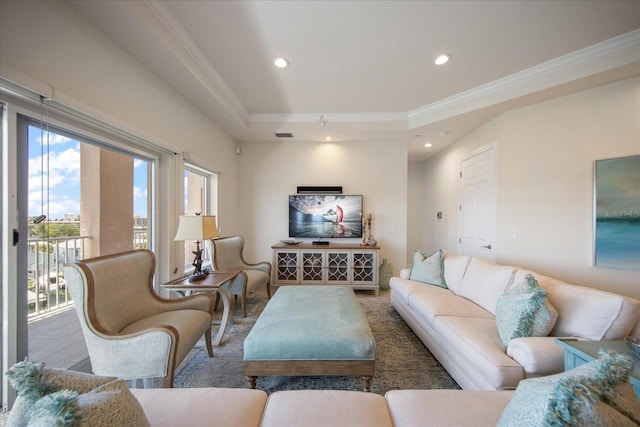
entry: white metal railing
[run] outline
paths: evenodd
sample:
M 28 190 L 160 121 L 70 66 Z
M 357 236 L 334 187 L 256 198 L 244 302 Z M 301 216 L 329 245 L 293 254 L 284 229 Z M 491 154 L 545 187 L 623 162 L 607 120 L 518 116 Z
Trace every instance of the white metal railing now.
M 33 318 L 70 305 L 72 300 L 65 283 L 63 268 L 64 263 L 71 262 L 85 258 L 85 242 L 93 237 L 89 236 L 74 236 L 70 237 L 42 238 L 34 237 L 28 239 L 29 253 L 28 267 L 29 271 L 28 280 L 28 296 L 29 318 Z M 134 249 L 148 248 L 148 230 L 134 230 L 133 235 L 133 245 Z

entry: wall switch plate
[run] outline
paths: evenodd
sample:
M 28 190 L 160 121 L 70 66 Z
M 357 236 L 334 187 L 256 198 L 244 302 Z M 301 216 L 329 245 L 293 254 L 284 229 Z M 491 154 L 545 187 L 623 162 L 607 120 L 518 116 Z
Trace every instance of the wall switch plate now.
M 510 232 L 510 237 L 514 239 L 517 239 L 518 237 L 518 230 L 516 229 L 511 229 Z

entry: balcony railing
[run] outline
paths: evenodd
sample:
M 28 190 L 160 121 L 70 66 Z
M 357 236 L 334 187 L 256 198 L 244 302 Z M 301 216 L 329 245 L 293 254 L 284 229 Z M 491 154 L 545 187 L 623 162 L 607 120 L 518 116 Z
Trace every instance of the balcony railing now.
M 29 312 L 29 319 L 69 306 L 72 302 L 71 296 L 68 291 L 64 277 L 63 267 L 64 263 L 80 260 L 85 258 L 86 241 L 92 238 L 91 236 L 76 236 L 72 237 L 40 238 L 28 238 L 29 252 L 28 298 Z M 133 235 L 133 245 L 134 249 L 148 248 L 148 230 L 134 230 Z

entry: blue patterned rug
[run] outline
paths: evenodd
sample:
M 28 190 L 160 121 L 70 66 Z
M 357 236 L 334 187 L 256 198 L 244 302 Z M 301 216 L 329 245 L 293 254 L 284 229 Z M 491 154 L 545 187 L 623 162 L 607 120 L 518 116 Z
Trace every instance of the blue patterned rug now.
M 389 299 L 389 291 L 381 291 L 377 296 L 369 291 L 357 291 L 356 295 L 363 308 L 376 342 L 376 353 L 375 372 L 370 391 L 381 394 L 393 389 L 456 389 L 460 388 L 391 306 Z M 247 297 L 247 318 L 242 318 L 239 304 L 232 308 L 232 313 L 237 322 L 229 324 L 220 346 L 214 348 L 214 358 L 208 358 L 203 341 L 195 348 L 178 369 L 175 379 L 175 387 L 218 387 L 247 388 L 248 384 L 243 369 L 243 341 L 267 302 L 266 291 L 261 290 Z M 320 389 L 362 390 L 362 380 L 358 377 L 328 377 L 271 376 L 258 378 L 256 387 L 269 393 L 282 390 Z

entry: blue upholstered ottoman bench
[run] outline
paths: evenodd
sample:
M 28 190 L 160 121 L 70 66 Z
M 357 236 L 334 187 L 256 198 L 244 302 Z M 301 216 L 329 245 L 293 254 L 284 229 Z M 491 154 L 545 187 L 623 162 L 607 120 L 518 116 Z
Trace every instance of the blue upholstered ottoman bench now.
M 296 376 L 362 376 L 365 391 L 369 391 L 374 372 L 375 352 L 375 341 L 363 311 L 351 288 L 344 286 L 322 285 L 281 286 L 257 320 L 244 342 L 244 360 L 245 372 L 251 388 L 255 388 L 257 377 L 271 375 Z

